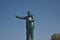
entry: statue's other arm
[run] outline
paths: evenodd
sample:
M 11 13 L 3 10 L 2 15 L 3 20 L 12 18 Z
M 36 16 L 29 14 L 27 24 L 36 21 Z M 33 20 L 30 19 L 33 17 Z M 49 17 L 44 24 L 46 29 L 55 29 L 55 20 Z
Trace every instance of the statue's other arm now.
M 17 17 L 15 18 L 22 19 L 26 19 L 26 17 L 15 16 Z

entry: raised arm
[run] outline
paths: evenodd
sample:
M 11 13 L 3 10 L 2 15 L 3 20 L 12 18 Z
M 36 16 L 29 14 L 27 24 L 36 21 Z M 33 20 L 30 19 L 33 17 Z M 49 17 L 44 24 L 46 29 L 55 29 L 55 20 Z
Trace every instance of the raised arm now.
M 16 18 L 21 19 L 26 19 L 26 15 L 25 17 L 16 16 Z

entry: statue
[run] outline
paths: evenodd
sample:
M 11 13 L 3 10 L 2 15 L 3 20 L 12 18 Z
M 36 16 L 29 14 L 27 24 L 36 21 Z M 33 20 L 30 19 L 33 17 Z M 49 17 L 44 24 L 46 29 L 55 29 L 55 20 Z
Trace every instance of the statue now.
M 26 20 L 26 40 L 33 40 L 35 38 L 33 37 L 34 33 L 33 35 L 34 29 L 34 21 L 33 14 L 32 16 L 30 11 L 29 11 L 27 12 L 28 16 L 22 17 L 16 16 L 16 18 Z

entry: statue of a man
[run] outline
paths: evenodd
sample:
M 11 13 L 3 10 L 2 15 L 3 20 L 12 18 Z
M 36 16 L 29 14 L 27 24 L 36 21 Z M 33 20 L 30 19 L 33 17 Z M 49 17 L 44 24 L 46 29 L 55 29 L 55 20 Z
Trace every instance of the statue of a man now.
M 28 16 L 22 17 L 16 16 L 16 18 L 21 19 L 27 20 L 26 21 L 26 40 L 33 40 L 33 37 L 34 33 L 33 35 L 34 29 L 34 21 L 33 14 L 32 16 L 30 11 L 27 12 Z

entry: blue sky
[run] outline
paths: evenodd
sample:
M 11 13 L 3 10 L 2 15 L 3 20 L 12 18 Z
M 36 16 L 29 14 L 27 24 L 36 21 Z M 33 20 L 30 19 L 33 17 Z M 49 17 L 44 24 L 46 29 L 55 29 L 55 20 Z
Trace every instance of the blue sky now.
M 35 23 L 34 36 L 34 40 L 49 40 L 52 34 L 55 33 L 60 33 L 60 0 L 0 0 L 0 40 L 25 40 L 26 38 L 26 34 L 25 30 L 26 32 L 25 25 L 26 27 L 25 22 L 25 20 L 21 20 L 14 17 L 17 15 L 20 16 L 26 16 L 27 15 L 27 11 L 30 10 L 31 10 L 32 14 L 34 15 Z

